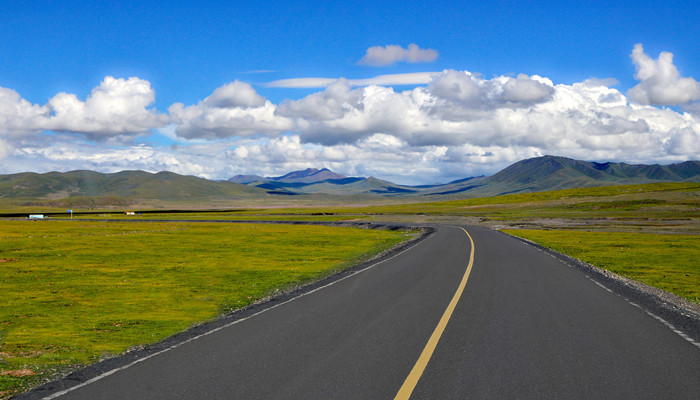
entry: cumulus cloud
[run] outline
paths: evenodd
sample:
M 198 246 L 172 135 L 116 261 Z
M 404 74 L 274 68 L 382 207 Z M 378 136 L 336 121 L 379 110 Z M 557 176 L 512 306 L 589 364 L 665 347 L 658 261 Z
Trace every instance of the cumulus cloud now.
M 232 108 L 239 107 L 243 108 L 260 107 L 264 106 L 265 102 L 265 98 L 261 96 L 248 84 L 237 80 L 233 82 L 217 88 L 214 92 L 203 101 L 204 104 L 211 107 L 224 108 Z
M 152 109 L 148 108 L 155 100 L 155 93 L 148 81 L 133 77 L 126 79 L 108 76 L 94 89 L 84 102 L 78 99 L 74 94 L 60 93 L 49 100 L 50 113 L 42 124 L 43 128 L 48 130 L 76 132 L 96 137 L 120 134 L 143 132 L 151 128 L 161 126 L 168 122 L 168 117 L 157 113 Z
M 28 101 L 24 99 L 14 90 L 0 87 L 0 133 L 14 136 L 42 128 L 39 119 L 46 116 L 49 111 L 48 107 L 32 104 Z
M 291 121 L 275 114 L 276 106 L 257 93 L 249 84 L 236 81 L 218 88 L 209 96 L 196 105 L 186 106 L 181 103 L 176 103 L 170 106 L 168 110 L 170 117 L 176 125 L 175 131 L 179 136 L 189 139 L 197 138 L 208 139 L 225 138 L 235 136 L 268 135 L 275 135 L 293 128 Z
M 548 79 L 537 76 L 498 77 L 485 79 L 465 71 L 444 71 L 427 86 L 399 92 L 390 87 L 370 86 L 353 89 L 344 81 L 301 99 L 281 104 L 277 110 L 278 114 L 294 119 L 295 129 L 303 143 L 325 146 L 356 145 L 378 135 L 395 138 L 409 147 L 420 148 L 435 146 L 448 148 L 444 161 L 463 160 L 466 154 L 489 158 L 483 154 L 510 154 L 514 157 L 547 154 L 558 154 L 587 159 L 623 159 L 628 161 L 677 160 L 679 143 L 686 143 L 692 138 L 700 139 L 700 127 L 693 116 L 651 106 L 628 103 L 626 97 L 616 89 L 607 87 L 616 82 L 609 80 L 589 80 L 571 85 L 555 85 Z
M 431 49 L 421 49 L 417 44 L 410 44 L 407 49 L 398 45 L 376 46 L 368 48 L 364 57 L 357 62 L 361 65 L 377 67 L 390 65 L 398 62 L 417 63 L 423 63 L 432 62 L 436 60 L 438 56 L 438 51 Z
M 679 71 L 673 63 L 673 54 L 669 52 L 660 52 L 659 58 L 655 60 L 645 53 L 642 44 L 636 44 L 630 56 L 634 62 L 636 71 L 635 78 L 641 82 L 629 90 L 628 95 L 632 100 L 642 104 L 661 105 L 684 105 L 700 99 L 700 82 L 690 77 L 681 77 Z
M 155 101 L 155 94 L 148 81 L 136 78 L 118 79 L 107 76 L 99 86 L 95 87 L 85 101 L 80 100 L 75 94 L 59 93 L 50 99 L 46 105 L 35 105 L 20 97 L 18 93 L 10 89 L 0 88 L 0 129 L 9 134 L 14 135 L 39 132 L 48 130 L 78 133 L 97 139 L 118 135 L 140 133 L 167 123 L 169 117 L 158 113 L 149 106 Z
M 302 118 L 314 120 L 330 120 L 340 118 L 346 113 L 362 107 L 362 93 L 360 89 L 351 90 L 347 80 L 341 79 L 328 86 L 324 91 L 312 94 L 302 100 L 296 101 L 286 101 L 280 104 L 275 111 L 277 115 L 295 118 Z
M 700 106 L 693 91 L 698 82 L 680 76 L 669 56 L 660 55 L 657 61 L 645 55 L 640 44 L 633 52 L 640 84 L 629 92 L 631 102 L 616 86 L 617 80 L 592 78 L 576 84 L 557 84 L 539 75 L 500 76 L 485 78 L 472 72 L 449 70 L 438 73 L 383 75 L 365 80 L 332 79 L 305 83 L 323 88 L 302 98 L 274 104 L 256 92 L 250 84 L 236 81 L 220 86 L 200 102 L 190 105 L 175 102 L 164 115 L 151 108 L 155 94 L 149 83 L 138 78 L 118 79 L 107 77 L 84 101 L 68 93 L 59 93 L 43 105 L 32 104 L 12 90 L 0 87 L 0 172 L 19 172 L 31 165 L 34 170 L 65 170 L 81 168 L 109 171 L 138 168 L 150 171 L 168 170 L 222 180 L 236 174 L 278 175 L 294 169 L 327 167 L 347 175 L 375 176 L 405 183 L 429 183 L 494 172 L 520 159 L 548 154 L 598 161 L 610 160 L 643 163 L 675 162 L 700 158 Z M 168 143 L 163 145 L 137 133 L 154 128 Z M 405 90 L 396 89 L 397 82 L 423 82 L 416 87 Z M 660 103 L 681 105 L 686 112 L 654 106 Z M 277 87 L 298 87 L 288 82 Z
M 474 109 L 489 110 L 505 106 L 516 107 L 523 107 L 545 101 L 551 97 L 554 92 L 552 81 L 536 76 L 531 77 L 521 73 L 515 78 L 502 76 L 487 80 L 481 78 L 467 71 L 459 71 L 449 70 L 434 78 L 428 87 L 428 91 L 437 98 L 438 102 L 434 108 L 435 111 L 451 119 L 462 119 Z
M 520 74 L 515 78 L 509 78 L 503 81 L 502 86 L 502 91 L 500 97 L 502 101 L 507 102 L 521 104 L 534 104 L 545 100 L 550 97 L 553 93 L 552 83 L 542 79 L 532 78 L 524 74 Z

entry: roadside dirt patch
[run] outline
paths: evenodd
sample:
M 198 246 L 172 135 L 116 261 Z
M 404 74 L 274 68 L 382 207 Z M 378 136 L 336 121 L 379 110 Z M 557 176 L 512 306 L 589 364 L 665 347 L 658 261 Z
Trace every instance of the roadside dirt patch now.
M 28 369 L 21 369 L 19 370 L 12 370 L 4 371 L 0 372 L 0 376 L 6 376 L 19 377 L 32 376 L 37 374 L 33 371 Z
M 19 260 L 20 259 L 15 258 L 11 258 L 7 259 L 8 258 L 0 258 L 0 263 L 11 262 L 15 262 Z

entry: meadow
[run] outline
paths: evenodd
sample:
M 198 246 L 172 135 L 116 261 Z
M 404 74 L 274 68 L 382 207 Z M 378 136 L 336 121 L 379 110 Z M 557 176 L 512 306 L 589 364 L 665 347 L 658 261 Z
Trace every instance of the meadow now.
M 436 202 L 417 202 L 405 204 L 358 206 L 349 205 L 332 207 L 314 206 L 290 208 L 242 208 L 201 212 L 169 214 L 144 211 L 142 215 L 128 216 L 117 214 L 100 214 L 76 215 L 77 218 L 241 220 L 307 220 L 326 221 L 359 220 L 428 221 L 474 223 L 503 228 L 524 227 L 551 229 L 567 228 L 572 229 L 677 233 L 700 234 L 700 183 L 661 183 L 637 185 L 610 186 L 506 195 L 500 196 Z M 66 213 L 59 218 L 69 217 Z
M 59 371 L 64 371 L 159 340 L 197 324 L 284 290 L 328 275 L 366 259 L 411 237 L 412 233 L 395 231 L 338 227 L 215 223 L 67 221 L 5 221 L 0 222 L 0 366 L 0 398 L 22 390 L 52 376 Z
M 136 217 L 143 218 L 163 218 L 214 219 L 341 220 L 436 222 L 481 225 L 504 230 L 513 235 L 523 237 L 594 265 L 676 294 L 698 304 L 700 265 L 696 262 L 700 257 L 700 183 L 661 183 L 652 184 L 594 187 L 437 202 L 358 207 L 240 209 L 214 212 L 171 215 L 165 214 L 148 214 Z

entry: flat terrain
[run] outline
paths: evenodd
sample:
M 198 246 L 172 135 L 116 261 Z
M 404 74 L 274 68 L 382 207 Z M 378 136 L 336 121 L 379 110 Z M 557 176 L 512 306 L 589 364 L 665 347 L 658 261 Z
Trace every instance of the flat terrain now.
M 161 225 L 190 231 L 189 225 L 213 226 L 217 224 L 190 224 L 183 221 L 249 221 L 253 220 L 306 221 L 382 221 L 479 225 L 494 229 L 508 229 L 508 233 L 526 238 L 597 266 L 682 296 L 699 309 L 698 294 L 700 290 L 698 258 L 700 230 L 700 183 L 667 183 L 578 189 L 430 203 L 353 207 L 243 208 L 202 212 L 155 213 L 144 210 L 139 216 L 109 213 L 75 214 L 74 226 L 115 228 L 90 237 L 87 247 L 98 253 L 113 245 L 110 255 L 91 261 L 94 265 L 109 270 L 112 265 L 131 265 L 141 259 L 164 276 L 166 282 L 159 282 L 157 274 L 141 277 L 145 269 L 130 270 L 132 283 L 152 279 L 142 294 L 134 293 L 152 301 L 160 290 L 168 290 L 168 278 L 185 262 L 201 262 L 211 256 L 223 260 L 232 259 L 222 255 L 227 246 L 221 243 L 222 233 L 215 230 L 199 234 L 200 240 L 164 242 L 163 246 L 148 245 L 163 240 L 156 229 L 140 237 L 135 227 L 162 226 L 149 220 L 184 220 Z M 96 335 L 91 344 L 100 350 L 89 354 L 70 346 L 56 346 L 71 352 L 69 356 L 54 357 L 54 348 L 13 352 L 12 359 L 6 350 L 8 318 L 0 322 L 0 359 L 0 367 L 4 370 L 34 367 L 32 362 L 44 358 L 52 365 L 62 366 L 95 360 L 105 354 L 115 354 L 130 346 L 152 342 L 154 331 L 162 331 L 163 326 L 143 323 L 125 324 L 119 321 L 139 320 L 139 310 L 127 310 L 119 319 L 96 316 L 102 322 L 86 327 Z M 220 298 L 198 293 L 221 276 L 202 269 L 195 288 L 170 297 L 188 300 L 171 303 L 163 308 L 161 314 L 181 310 L 204 321 L 220 312 L 241 307 L 262 296 L 261 292 L 239 295 L 259 286 L 236 285 L 241 279 L 224 279 L 218 289 Z M 302 247 L 307 241 L 299 231 L 288 231 L 282 225 L 274 225 L 274 232 L 286 232 L 281 236 L 269 235 L 266 250 L 245 252 L 246 262 L 273 267 L 287 260 L 306 262 L 319 249 L 326 250 L 328 242 L 316 242 L 316 246 Z M 49 234 L 33 235 L 24 231 L 25 227 L 47 226 L 46 221 L 30 223 L 23 221 L 15 234 L 25 240 L 24 246 L 38 254 L 31 263 L 47 267 L 65 253 L 54 250 L 64 245 L 58 239 L 72 236 Z M 76 316 L 68 311 L 81 302 L 71 298 L 60 300 L 57 315 L 67 322 Z M 107 337 L 118 337 L 122 332 L 139 338 L 107 350 L 102 349 Z M 10 318 L 18 321 L 42 319 L 16 304 Z M 302 250 L 298 255 L 278 251 L 274 244 L 280 237 Z M 17 264 L 18 255 L 0 253 L 0 271 Z M 5 385 L 29 384 L 38 378 L 0 376 Z M 50 336 L 52 329 L 13 329 L 27 336 Z M 355 256 L 349 253 L 338 254 L 339 266 L 347 266 Z M 185 303 L 192 301 L 209 306 L 206 316 Z M 179 325 L 168 332 L 181 330 L 192 324 L 175 318 Z M 353 239 L 338 247 L 342 253 L 355 245 Z M 177 260 L 161 256 L 182 248 Z M 54 283 L 40 280 L 32 284 L 49 289 Z M 297 272 L 293 275 L 303 280 L 315 279 L 310 275 Z M 89 287 L 95 280 L 85 276 L 84 287 Z M 9 291 L 17 287 L 15 282 L 4 282 Z M 110 274 L 117 276 L 126 272 L 113 269 Z M 9 246 L 10 251 L 18 250 L 21 246 Z M 69 218 L 67 213 L 53 219 Z M 125 282 L 117 282 L 117 287 L 125 287 Z M 83 297 L 87 298 L 99 290 L 94 290 Z M 106 219 L 124 222 L 99 222 Z M 282 280 L 282 288 L 291 283 Z M 88 237 L 75 234 L 82 241 Z M 2 240 L 0 247 L 10 242 Z
M 404 233 L 395 231 L 315 226 L 148 222 L 54 221 L 3 221 L 0 227 L 0 294 L 0 392 L 13 391 L 40 381 L 60 369 L 70 368 L 96 361 L 104 356 L 118 354 L 132 347 L 155 342 L 184 329 L 293 286 L 321 278 L 395 245 L 409 237 Z
M 461 228 L 441 226 L 436 234 L 416 246 L 387 261 L 291 301 L 283 303 L 147 358 L 129 357 L 118 370 L 97 370 L 33 395 L 40 396 L 56 393 L 59 399 L 103 399 L 274 398 L 278 399 L 321 398 L 383 399 L 396 397 L 453 298 L 458 301 L 411 393 L 411 398 L 439 399 L 562 398 L 593 399 L 605 398 L 628 399 L 658 398 L 695 399 L 699 390 L 700 348 L 619 295 L 593 282 L 581 271 L 529 245 L 492 230 L 467 226 L 475 246 Z M 454 296 L 466 276 L 464 292 Z M 470 253 L 474 252 L 473 269 L 468 269 Z
M 457 223 L 479 225 L 497 229 L 507 229 L 510 234 L 526 238 L 597 266 L 676 294 L 700 306 L 700 266 L 696 261 L 700 256 L 700 183 L 660 183 L 652 184 L 585 188 L 439 202 L 379 206 L 330 208 L 300 208 L 236 209 L 213 212 L 183 213 L 174 214 L 145 212 L 144 215 L 128 216 L 116 214 L 86 214 L 79 218 L 116 218 L 128 220 L 181 218 L 195 220 L 253 220 L 260 219 L 288 221 L 292 220 L 317 221 L 390 221 L 420 223 Z

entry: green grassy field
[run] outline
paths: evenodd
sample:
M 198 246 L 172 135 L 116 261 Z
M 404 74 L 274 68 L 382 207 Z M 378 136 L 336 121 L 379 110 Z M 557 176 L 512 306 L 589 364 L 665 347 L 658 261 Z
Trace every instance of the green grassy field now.
M 530 240 L 549 248 L 604 269 L 635 280 L 676 294 L 700 305 L 700 235 L 668 235 L 637 233 L 575 231 L 567 230 L 505 230 L 507 233 Z
M 653 218 L 666 219 L 681 218 L 700 218 L 700 183 L 662 183 L 655 184 L 612 186 L 563 190 L 439 202 L 406 204 L 342 209 L 346 213 L 415 215 L 420 214 L 438 216 L 460 216 L 486 218 L 504 221 L 526 220 L 536 218 L 596 219 Z M 341 210 L 321 210 L 327 212 L 340 211 Z
M 282 208 L 245 208 L 193 214 L 156 214 L 145 212 L 142 218 L 153 218 L 172 219 L 176 218 L 211 219 L 246 219 L 271 218 L 333 220 L 359 218 L 379 218 L 385 215 L 405 215 L 456 216 L 486 218 L 503 221 L 527 220 L 537 218 L 594 219 L 659 219 L 700 218 L 700 183 L 661 183 L 653 184 L 584 188 L 449 201 L 373 206 Z M 94 218 L 98 216 L 80 216 L 80 218 Z
M 131 347 L 154 342 L 224 312 L 242 307 L 276 292 L 331 274 L 407 239 L 411 233 L 365 229 L 312 226 L 194 223 L 173 223 L 78 221 L 0 221 L 0 379 L 0 391 L 5 396 L 35 384 L 59 370 L 96 361 L 104 356 L 121 353 Z M 26 369 L 37 375 L 16 377 L 7 374 L 19 374 Z

